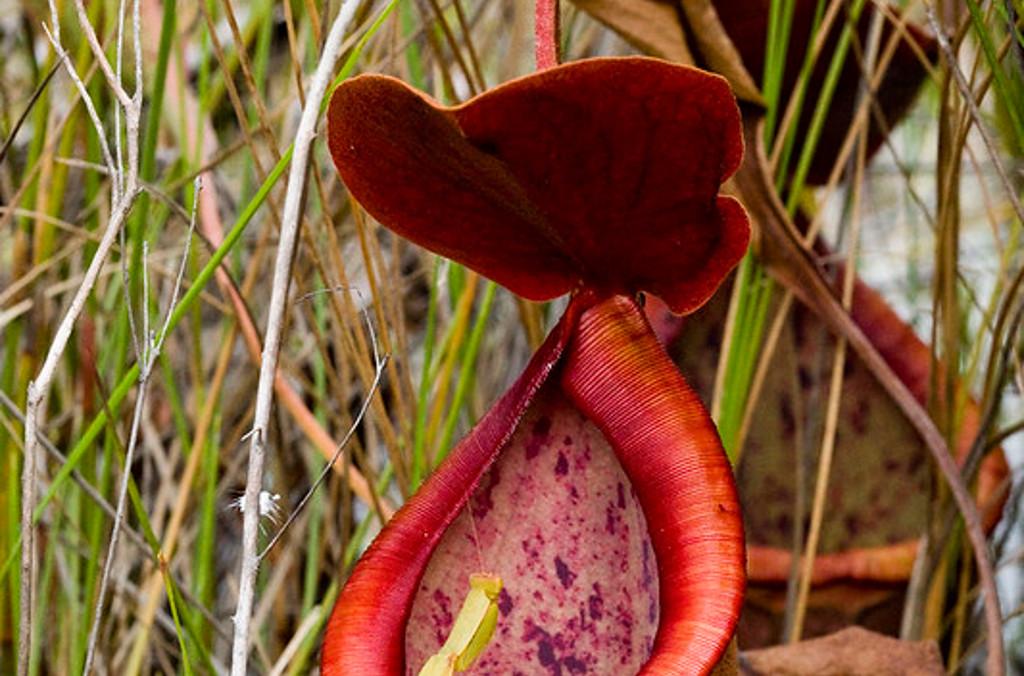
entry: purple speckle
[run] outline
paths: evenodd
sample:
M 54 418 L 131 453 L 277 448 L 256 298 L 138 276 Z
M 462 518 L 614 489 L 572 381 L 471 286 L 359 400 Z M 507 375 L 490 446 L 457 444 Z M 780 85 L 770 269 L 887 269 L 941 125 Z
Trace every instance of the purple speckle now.
M 526 643 L 536 642 L 536 658 L 540 665 L 552 676 L 560 676 L 565 672 L 576 674 L 587 672 L 586 653 L 582 656 L 575 654 L 565 654 L 576 646 L 576 637 L 571 631 L 569 637 L 560 633 L 553 636 L 527 618 L 522 639 Z
M 616 607 L 615 617 L 620 626 L 627 629 L 630 634 L 631 632 L 636 620 L 630 605 L 622 604 Z
M 654 582 L 654 577 L 651 564 L 651 552 L 649 540 L 645 540 L 643 544 L 642 565 L 642 585 L 644 589 L 650 590 Z
M 525 444 L 525 456 L 527 460 L 532 460 L 538 455 L 548 441 L 548 437 L 551 429 L 551 419 L 547 417 L 540 417 L 534 424 L 531 430 L 530 437 Z
M 558 457 L 555 468 L 555 474 L 559 476 L 563 476 L 567 474 L 569 467 L 568 460 L 565 454 L 559 451 Z
M 564 589 L 568 589 L 572 584 L 576 577 L 576 575 L 560 557 L 556 556 L 554 560 L 555 568 L 556 573 Z
M 481 484 L 475 493 L 472 500 L 472 511 L 475 518 L 482 519 L 493 509 L 494 505 L 493 494 L 495 489 L 499 484 L 501 480 L 500 467 L 494 466 L 486 473 L 482 479 Z
M 539 532 L 535 532 L 532 537 L 520 540 L 522 550 L 526 557 L 526 562 L 528 566 L 533 567 L 537 566 L 543 549 L 545 544 L 545 540 Z
M 432 599 L 436 605 L 432 615 L 436 638 L 439 643 L 443 643 L 446 639 L 446 633 L 453 623 L 454 619 L 451 608 L 451 598 L 440 589 L 435 589 L 432 595 Z
M 529 642 L 544 639 L 550 639 L 550 635 L 543 629 L 535 624 L 532 619 L 528 618 L 524 621 L 522 640 L 525 642 Z
M 508 616 L 511 612 L 514 605 L 511 597 L 506 588 L 502 588 L 499 595 L 497 603 L 502 616 Z
M 617 506 L 621 509 L 625 509 L 626 505 L 624 487 L 620 481 L 617 485 Z
M 604 612 L 603 613 L 604 602 L 599 584 L 595 583 L 593 586 L 593 594 L 590 595 L 587 600 L 589 616 L 594 622 L 602 619 Z
M 616 527 L 619 517 L 613 505 L 609 504 L 606 508 L 605 531 L 610 534 L 614 534 L 616 530 Z
M 537 656 L 541 664 L 545 666 L 552 666 L 557 662 L 553 646 L 550 640 L 545 638 L 539 642 Z
M 570 673 L 586 673 L 587 669 L 585 663 L 572 654 L 562 659 L 562 665 L 566 667 Z

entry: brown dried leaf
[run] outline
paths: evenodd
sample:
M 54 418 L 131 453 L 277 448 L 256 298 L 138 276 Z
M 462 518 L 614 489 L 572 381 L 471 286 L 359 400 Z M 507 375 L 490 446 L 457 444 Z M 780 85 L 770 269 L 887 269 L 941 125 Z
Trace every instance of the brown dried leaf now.
M 773 675 L 772 676 L 939 676 L 945 674 L 938 647 L 933 641 L 909 642 L 888 637 L 857 627 L 850 627 L 829 636 L 784 646 L 746 652 L 741 655 L 741 673 L 747 676 Z
M 628 41 L 643 52 L 674 62 L 693 65 L 695 61 L 688 45 L 675 2 L 671 0 L 572 0 L 576 5 L 621 35 Z
M 697 47 L 709 68 L 726 77 L 738 98 L 750 102 L 763 104 L 763 99 L 758 86 L 746 67 L 739 51 L 720 21 L 718 13 L 712 0 L 680 0 L 679 3 L 686 18 Z

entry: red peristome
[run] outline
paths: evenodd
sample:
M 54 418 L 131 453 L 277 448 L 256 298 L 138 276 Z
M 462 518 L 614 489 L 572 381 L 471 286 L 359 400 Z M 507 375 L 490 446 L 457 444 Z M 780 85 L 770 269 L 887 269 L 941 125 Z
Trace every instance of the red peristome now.
M 700 70 L 641 57 L 589 59 L 560 66 L 501 85 L 455 108 L 442 108 L 395 79 L 364 75 L 338 87 L 328 113 L 329 146 L 339 171 L 351 193 L 382 223 L 421 245 L 464 264 L 533 300 L 549 299 L 584 285 L 606 294 L 649 291 L 662 297 L 676 313 L 688 313 L 704 302 L 746 250 L 750 229 L 744 210 L 730 198 L 718 196 L 720 184 L 738 168 L 743 149 L 738 107 L 725 79 Z
M 655 337 L 640 310 L 629 298 L 614 297 L 584 312 L 567 354 L 561 382 L 570 398 L 600 428 L 613 447 L 638 496 L 648 522 L 659 573 L 661 617 L 653 653 L 641 674 L 687 674 L 707 672 L 716 664 L 731 637 L 739 615 L 745 583 L 745 553 L 741 514 L 732 473 L 713 422 Z
M 404 636 L 406 624 L 420 579 L 439 540 L 465 505 L 481 477 L 510 438 L 534 397 L 556 366 L 568 342 L 585 299 L 577 297 L 520 377 L 468 435 L 454 448 L 445 461 L 389 522 L 360 559 L 336 602 L 323 643 L 321 671 L 326 676 L 405 674 Z

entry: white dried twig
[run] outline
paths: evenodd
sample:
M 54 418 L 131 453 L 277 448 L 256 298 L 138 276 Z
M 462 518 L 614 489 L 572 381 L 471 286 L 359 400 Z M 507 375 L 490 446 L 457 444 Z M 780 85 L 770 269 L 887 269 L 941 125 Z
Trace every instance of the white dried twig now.
M 97 62 L 114 93 L 124 117 L 123 131 L 120 126 L 114 129 L 115 136 L 123 133 L 127 150 L 127 160 L 122 166 L 115 165 L 102 123 L 84 83 L 74 67 L 61 43 L 59 17 L 54 1 L 50 0 L 50 25 L 42 27 L 81 97 L 100 142 L 101 153 L 111 175 L 111 216 L 81 283 L 59 324 L 35 379 L 28 384 L 24 433 L 24 460 L 22 474 L 21 530 L 22 537 L 18 673 L 25 676 L 28 672 L 32 641 L 35 553 L 33 510 L 35 506 L 36 468 L 39 451 L 38 434 L 45 414 L 44 407 L 59 362 L 66 348 L 77 320 L 109 254 L 130 212 L 139 191 L 138 166 L 142 102 L 140 77 L 134 97 L 129 97 L 115 76 L 89 21 L 82 0 L 76 0 L 79 28 L 86 36 Z M 141 73 L 140 26 L 137 19 L 133 25 L 136 73 Z
M 115 95 L 122 107 L 127 111 L 132 106 L 132 101 L 123 86 L 118 73 L 116 73 L 107 59 L 102 46 L 94 29 L 89 20 L 84 3 L 79 0 L 75 4 L 79 27 L 86 39 L 101 71 L 105 77 L 108 85 Z M 117 61 L 120 62 L 123 44 L 123 0 L 119 9 L 118 43 L 116 47 L 118 56 Z M 59 25 L 53 0 L 50 0 L 51 10 L 51 20 L 54 24 L 55 35 L 59 40 Z M 117 63 L 118 71 L 121 64 Z
M 321 57 L 312 78 L 294 142 L 294 153 L 290 168 L 284 205 L 261 363 L 250 444 L 248 469 L 244 502 L 245 506 L 238 602 L 234 616 L 235 631 L 233 640 L 231 676 L 246 676 L 251 618 L 259 560 L 257 550 L 259 523 L 258 500 L 262 485 L 266 448 L 266 440 L 286 304 L 291 274 L 291 266 L 299 227 L 312 144 L 315 137 L 320 107 L 339 56 L 348 25 L 360 3 L 356 0 L 346 0 L 342 5 L 326 39 Z
M 164 344 L 184 278 L 193 237 L 196 232 L 196 210 L 202 183 L 197 176 L 193 197 L 193 204 L 183 251 L 163 324 L 158 333 L 150 330 L 150 313 L 144 302 L 151 295 L 148 291 L 148 248 L 144 242 L 142 248 L 142 296 L 143 300 L 141 352 L 136 355 L 139 364 L 138 387 L 125 456 L 110 542 L 106 548 L 106 556 L 99 582 L 99 592 L 96 596 L 96 607 L 93 615 L 83 673 L 88 674 L 92 666 L 102 618 L 103 602 L 109 584 L 119 537 L 127 503 L 129 482 L 145 405 L 146 386 L 150 380 Z
M 189 227 L 179 267 L 162 326 L 158 332 L 152 332 L 149 328 L 149 310 L 144 310 L 142 319 L 144 340 L 141 354 L 137 355 L 140 366 L 138 381 L 139 389 L 134 408 L 128 445 L 126 451 L 114 521 L 100 582 L 83 671 L 88 675 L 94 658 L 103 607 L 126 505 L 132 465 L 146 400 L 147 385 L 169 330 L 170 320 L 175 308 L 183 281 L 191 249 L 191 244 L 196 226 L 197 203 L 201 186 L 200 178 L 196 177 L 194 185 L 193 198 Z M 143 265 L 143 299 L 148 298 L 148 248 L 144 242 Z
M 44 23 L 43 30 L 58 56 L 58 60 L 62 64 L 77 89 L 98 137 L 101 155 L 108 172 L 116 179 L 118 171 L 108 144 L 103 123 L 100 119 L 94 103 L 84 83 L 72 64 L 69 56 L 61 44 L 59 30 L 55 29 L 53 31 Z M 112 202 L 117 203 L 118 180 L 113 180 L 112 185 Z M 52 18 L 54 25 L 59 25 L 56 18 Z

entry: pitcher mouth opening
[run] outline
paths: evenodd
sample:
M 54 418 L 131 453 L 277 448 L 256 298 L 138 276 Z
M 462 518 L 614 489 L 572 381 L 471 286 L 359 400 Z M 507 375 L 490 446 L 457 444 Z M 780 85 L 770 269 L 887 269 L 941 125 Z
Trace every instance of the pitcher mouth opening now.
M 445 533 L 432 556 L 417 591 L 406 628 L 405 641 L 407 673 L 414 674 L 445 641 L 468 588 L 469 576 L 481 569 L 500 576 L 503 586 L 497 601 L 500 613 L 495 633 L 469 673 L 637 673 L 653 651 L 660 611 L 657 567 L 646 520 L 634 490 L 608 441 L 597 427 L 575 408 L 552 379 L 540 390 L 510 440 L 478 484 L 466 506 Z

